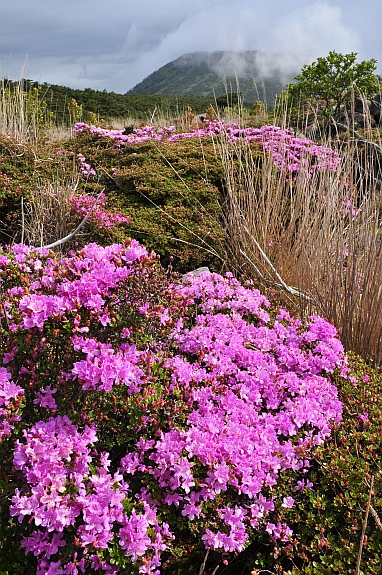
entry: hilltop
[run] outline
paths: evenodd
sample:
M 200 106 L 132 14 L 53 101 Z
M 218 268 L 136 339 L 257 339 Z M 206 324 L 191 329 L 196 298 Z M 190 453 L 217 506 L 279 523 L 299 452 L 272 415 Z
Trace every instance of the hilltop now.
M 170 62 L 151 74 L 127 93 L 130 94 L 166 94 L 189 95 L 212 97 L 237 91 L 237 80 L 245 102 L 252 102 L 256 100 L 266 101 L 270 106 L 273 102 L 275 95 L 281 91 L 287 82 L 292 80 L 293 76 L 287 78 L 283 77 L 281 71 L 275 67 L 265 75 L 259 63 L 260 52 L 256 51 L 237 52 L 233 51 L 217 51 L 215 52 L 198 52 L 186 54 Z

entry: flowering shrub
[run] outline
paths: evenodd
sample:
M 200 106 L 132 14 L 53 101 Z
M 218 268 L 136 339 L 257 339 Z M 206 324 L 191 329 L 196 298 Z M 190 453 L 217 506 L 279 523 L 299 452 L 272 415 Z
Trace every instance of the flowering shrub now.
M 0 133 L 0 220 L 2 224 L 0 231 L 0 243 L 6 242 L 17 233 L 20 226 L 20 213 L 21 198 L 27 197 L 35 184 L 36 180 L 39 175 L 37 170 L 34 170 L 34 159 L 32 154 L 27 146 L 23 147 L 23 156 L 20 155 L 20 144 L 10 138 Z
M 77 159 L 79 163 L 81 173 L 84 178 L 87 178 L 91 176 L 95 176 L 96 175 L 96 171 L 92 168 L 90 164 L 86 163 L 85 157 L 80 153 L 78 154 L 77 155 Z
M 275 543 L 272 555 L 264 551 L 264 537 L 260 534 L 238 558 L 241 572 L 268 570 L 273 573 L 316 575 L 355 573 L 361 534 L 372 476 L 374 480 L 369 517 L 362 555 L 361 572 L 376 575 L 381 573 L 382 532 L 380 526 L 382 503 L 382 477 L 380 471 L 380 464 L 382 453 L 382 414 L 380 398 L 382 391 L 382 376 L 380 368 L 373 368 L 354 354 L 349 354 L 349 364 L 353 375 L 336 381 L 343 409 L 341 425 L 334 430 L 332 441 L 324 443 L 315 450 L 309 477 L 313 484 L 313 489 L 306 490 L 303 497 L 299 496 L 293 509 L 283 508 L 279 516 L 294 531 L 289 545 Z M 236 572 L 235 565 L 230 564 L 231 572 Z M 247 569 L 242 567 L 247 559 Z
M 295 137 L 292 130 L 270 125 L 266 125 L 259 128 L 240 128 L 237 123 L 227 124 L 217 121 L 205 121 L 205 127 L 182 133 L 175 133 L 175 126 L 155 130 L 152 126 L 136 129 L 131 134 L 125 135 L 122 130 L 109 130 L 81 123 L 77 123 L 74 128 L 75 133 L 86 133 L 96 135 L 100 138 L 108 138 L 112 140 L 117 148 L 151 140 L 158 141 L 178 142 L 183 139 L 190 139 L 223 135 L 227 138 L 228 143 L 233 143 L 237 141 L 258 142 L 262 145 L 265 151 L 270 153 L 276 166 L 282 170 L 294 173 L 305 171 L 308 177 L 312 177 L 314 171 L 329 169 L 335 171 L 339 170 L 340 158 L 337 152 L 327 147 L 321 146 L 310 140 Z M 94 173 L 93 167 L 87 164 L 83 155 L 78 153 L 83 173 L 87 176 Z
M 102 193 L 97 202 L 96 206 L 92 211 L 89 219 L 96 224 L 98 229 L 111 228 L 120 223 L 130 223 L 131 219 L 132 218 L 123 216 L 119 213 L 110 212 L 110 211 L 106 209 L 106 195 Z M 85 195 L 79 195 L 70 197 L 70 202 L 72 210 L 84 218 L 90 211 L 94 202 L 94 197 Z
M 17 413 L 20 406 L 21 397 L 24 395 L 23 389 L 12 381 L 11 381 L 11 376 L 4 367 L 0 367 L 0 441 L 2 436 L 6 436 L 10 434 L 14 427 L 13 422 L 19 421 L 20 417 Z
M 173 552 L 192 535 L 206 547 L 227 553 L 242 551 L 261 529 L 273 538 L 288 542 L 292 535 L 291 527 L 278 519 L 280 510 L 292 508 L 300 490 L 309 487 L 310 450 L 329 437 L 332 424 L 341 420 L 341 404 L 329 377 L 347 374 L 346 361 L 334 327 L 315 315 L 304 325 L 282 309 L 274 309 L 252 284 L 242 285 L 231 276 L 206 273 L 183 282 L 169 280 L 152 255 L 132 239 L 126 245 L 116 244 L 103 248 L 93 243 L 58 260 L 47 250 L 16 245 L 0 258 L 1 302 L 1 331 L 0 350 L 3 364 L 0 393 L 13 408 L 0 411 L 4 438 L 0 446 L 4 462 L 0 474 L 3 494 L 11 499 L 9 511 L 13 521 L 5 532 L 22 532 L 19 544 L 32 559 L 30 571 L 39 574 L 103 572 L 108 573 L 159 573 L 162 552 Z

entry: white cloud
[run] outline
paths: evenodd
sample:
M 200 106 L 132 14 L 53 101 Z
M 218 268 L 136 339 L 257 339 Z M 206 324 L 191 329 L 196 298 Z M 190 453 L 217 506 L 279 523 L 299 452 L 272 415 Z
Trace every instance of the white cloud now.
M 162 37 L 159 45 L 149 53 L 143 54 L 132 68 L 133 76 L 137 77 L 139 69 L 146 76 L 160 66 L 185 53 L 195 51 L 232 50 L 259 50 L 264 53 L 258 57 L 258 62 L 264 75 L 276 68 L 285 72 L 286 77 L 299 70 L 304 63 L 308 63 L 320 56 L 324 56 L 331 50 L 342 52 L 358 51 L 361 45 L 360 38 L 354 30 L 343 23 L 341 9 L 326 2 L 316 2 L 304 8 L 298 8 L 285 14 L 285 7 L 280 11 L 278 20 L 270 9 L 276 2 L 272 1 L 260 9 L 252 2 L 242 0 L 233 5 L 213 6 L 192 15 L 184 21 L 174 30 Z M 240 61 L 236 65 L 240 69 Z
M 280 54 L 282 67 L 287 70 L 292 66 L 300 68 L 304 63 L 309 63 L 318 57 L 326 55 L 329 51 L 334 50 L 345 53 L 352 52 L 358 52 L 361 46 L 361 39 L 353 29 L 343 23 L 341 7 L 331 5 L 326 2 L 315 2 L 309 6 L 291 13 L 284 17 L 271 31 L 268 42 L 264 42 L 265 52 L 272 52 Z
M 307 55 L 318 54 L 325 55 L 327 51 L 331 49 L 343 52 L 357 51 L 360 47 L 360 39 L 356 32 L 342 22 L 342 10 L 337 6 L 333 6 L 325 2 L 316 2 L 307 7 L 289 14 L 273 29 L 273 36 L 276 44 L 286 52 L 290 53 Z
M 382 49 L 379 38 L 379 24 L 382 14 L 382 6 L 370 0 L 364 0 L 373 10 L 373 18 L 366 19 L 360 15 L 358 3 L 353 0 L 318 1 L 305 3 L 297 0 L 195 0 L 191 3 L 178 0 L 86 0 L 67 0 L 63 3 L 46 0 L 13 0 L 1 3 L 0 16 L 2 31 L 0 38 L 0 61 L 2 74 L 18 77 L 25 57 L 29 54 L 26 74 L 35 79 L 78 87 L 90 87 L 124 92 L 163 65 L 187 52 L 226 50 L 259 50 L 268 54 L 259 61 L 265 69 L 277 65 L 288 73 L 334 49 L 341 52 L 359 51 L 363 57 L 378 57 Z

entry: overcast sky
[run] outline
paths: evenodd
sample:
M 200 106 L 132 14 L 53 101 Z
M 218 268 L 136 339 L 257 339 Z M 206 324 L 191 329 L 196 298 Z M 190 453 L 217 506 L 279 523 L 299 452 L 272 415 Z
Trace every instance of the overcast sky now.
M 382 2 L 373 0 L 347 0 L 309 1 L 299 0 L 0 0 L 0 76 L 18 79 L 25 63 L 23 77 L 78 88 L 90 88 L 124 93 L 161 66 L 185 53 L 199 51 L 232 50 L 259 50 L 268 55 L 262 59 L 264 70 L 274 59 L 287 72 L 295 70 L 332 50 L 344 53 L 357 52 L 360 59 L 378 59 L 377 73 L 382 71 Z

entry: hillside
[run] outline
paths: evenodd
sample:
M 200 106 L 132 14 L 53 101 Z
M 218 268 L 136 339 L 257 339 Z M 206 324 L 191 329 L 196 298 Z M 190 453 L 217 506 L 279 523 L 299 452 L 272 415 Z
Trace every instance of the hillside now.
M 258 100 L 266 101 L 270 106 L 273 102 L 275 95 L 281 91 L 285 84 L 285 80 L 277 69 L 271 71 L 269 76 L 265 78 L 257 63 L 258 51 L 234 52 L 220 51 L 218 52 L 198 52 L 186 54 L 167 64 L 154 72 L 128 92 L 128 94 L 165 94 L 194 95 L 208 97 L 218 96 L 230 92 L 237 92 L 237 79 L 238 79 L 240 91 L 246 103 Z

